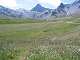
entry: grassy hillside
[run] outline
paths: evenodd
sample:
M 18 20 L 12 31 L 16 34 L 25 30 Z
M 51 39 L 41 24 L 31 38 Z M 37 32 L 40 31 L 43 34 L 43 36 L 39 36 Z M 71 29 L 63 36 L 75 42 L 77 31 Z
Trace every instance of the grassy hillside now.
M 38 21 L 34 20 L 10 20 L 6 19 L 4 20 L 0 20 L 0 60 L 80 60 L 80 19 L 78 18 L 58 18 L 60 19 L 56 19 L 53 21 L 44 21 L 36 20 Z
M 36 23 L 45 22 L 45 20 L 40 20 L 28 19 L 8 19 L 4 18 L 6 19 L 0 19 L 0 24 L 19 24 L 32 23 Z

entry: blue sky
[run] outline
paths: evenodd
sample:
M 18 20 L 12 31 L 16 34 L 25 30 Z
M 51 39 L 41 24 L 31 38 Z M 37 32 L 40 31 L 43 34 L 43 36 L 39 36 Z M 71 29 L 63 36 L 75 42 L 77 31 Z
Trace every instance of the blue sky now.
M 67 4 L 67 3 L 71 3 L 74 2 L 75 0 L 51 0 L 51 2 L 50 3 L 46 3 L 49 2 L 50 0 L 43 0 L 41 1 L 41 0 L 17 0 L 17 3 L 19 4 L 18 7 L 25 8 L 27 7 L 27 10 L 30 9 L 35 6 L 36 4 L 38 4 L 38 3 L 47 8 L 50 8 L 53 9 L 56 8 L 62 2 L 64 3 Z M 47 2 L 44 1 L 47 1 Z M 51 3 L 51 2 L 53 2 Z
M 23 8 L 27 10 L 29 10 L 35 6 L 35 5 L 40 4 L 44 7 L 54 9 L 55 7 L 56 9 L 58 5 L 59 6 L 61 2 L 65 3 L 65 4 L 74 2 L 76 0 L 0 0 L 0 5 L 1 5 L 15 9 L 16 8 Z
M 60 0 L 64 3 L 72 3 L 77 0 Z

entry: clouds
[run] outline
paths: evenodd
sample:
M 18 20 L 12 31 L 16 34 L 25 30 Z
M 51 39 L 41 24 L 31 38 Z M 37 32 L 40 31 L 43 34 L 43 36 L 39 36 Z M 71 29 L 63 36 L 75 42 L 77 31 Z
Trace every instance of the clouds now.
M 61 2 L 60 0 L 0 0 L 0 5 L 1 5 L 12 8 L 17 8 L 15 7 L 19 8 L 23 8 L 29 10 L 35 6 L 35 5 L 40 4 L 44 7 L 54 9 L 52 8 L 56 8 Z
M 37 0 L 39 3 L 48 8 L 55 8 L 60 5 L 61 1 L 59 0 Z
M 60 0 L 64 3 L 67 4 L 68 3 L 69 4 L 74 2 L 75 1 L 77 0 Z
M 0 5 L 7 6 L 5 7 L 15 8 L 17 6 L 16 1 L 17 0 L 0 0 Z
M 53 9 L 57 7 L 61 2 L 60 0 L 16 0 L 18 5 L 18 7 L 27 9 L 28 10 L 29 10 L 35 6 L 35 5 L 40 4 L 44 7 Z
M 60 5 L 61 1 L 65 3 L 70 3 L 76 0 L 0 0 L 0 5 L 1 5 L 12 8 L 17 8 L 15 7 L 20 8 L 25 8 L 23 9 L 29 10 L 35 6 L 35 5 L 40 4 L 44 7 L 53 9 Z
M 25 10 L 30 10 L 32 8 L 37 4 L 39 3 L 35 0 L 16 0 L 17 4 L 17 7 L 27 9 Z

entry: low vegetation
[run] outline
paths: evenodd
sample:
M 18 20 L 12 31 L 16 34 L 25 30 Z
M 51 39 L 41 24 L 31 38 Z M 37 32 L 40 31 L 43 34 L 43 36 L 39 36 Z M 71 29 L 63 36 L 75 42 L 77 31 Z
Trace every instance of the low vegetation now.
M 80 22 L 79 24 L 80 20 L 77 16 L 77 18 L 69 18 L 57 19 L 49 21 L 47 20 L 42 21 L 38 20 L 37 21 L 35 20 L 10 20 L 6 19 L 2 20 L 1 18 L 0 23 L 0 60 L 80 60 Z

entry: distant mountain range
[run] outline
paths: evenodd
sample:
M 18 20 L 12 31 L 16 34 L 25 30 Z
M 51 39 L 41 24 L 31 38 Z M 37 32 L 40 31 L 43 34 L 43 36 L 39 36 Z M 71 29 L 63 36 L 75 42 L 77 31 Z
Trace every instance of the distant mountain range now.
M 52 9 L 46 8 L 42 6 L 39 4 L 38 4 L 34 7 L 30 10 L 32 11 L 28 11 L 24 9 L 19 9 L 15 10 L 8 8 L 5 7 L 0 5 L 0 18 L 4 17 L 2 18 L 6 17 L 7 18 L 27 18 L 40 19 L 46 19 L 54 17 L 58 18 L 57 17 L 71 16 L 80 16 L 80 0 L 77 0 L 71 4 L 65 4 L 61 3 L 56 9 Z
M 58 9 L 50 10 L 48 11 L 43 14 L 41 15 L 46 18 L 49 18 L 54 17 L 52 18 L 57 17 L 55 18 L 59 17 L 72 16 L 80 16 L 80 0 L 77 0 L 71 4 L 65 4 L 61 3 L 57 8 Z M 46 15 L 44 14 L 47 13 Z
M 34 11 L 28 11 L 23 9 L 19 9 L 15 10 L 8 8 L 5 7 L 0 5 L 0 18 L 33 18 L 35 14 L 38 14 L 38 12 L 34 12 L 36 11 L 32 12 Z
M 6 16 L 4 17 L 16 17 L 14 18 L 18 17 L 21 18 L 22 14 L 19 12 L 5 7 L 0 5 L 0 16 L 2 17 Z

